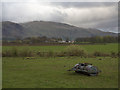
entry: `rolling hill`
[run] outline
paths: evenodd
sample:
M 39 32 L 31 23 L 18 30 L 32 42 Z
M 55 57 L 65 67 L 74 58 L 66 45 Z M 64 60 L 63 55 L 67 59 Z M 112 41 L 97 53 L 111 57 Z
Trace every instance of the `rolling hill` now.
M 85 37 L 100 36 L 104 36 L 108 35 L 113 36 L 117 36 L 117 34 L 109 32 L 104 32 L 97 29 L 91 28 L 88 29 L 74 26 L 73 25 L 69 25 L 64 23 L 53 22 L 47 21 L 35 21 L 23 23 L 14 23 L 9 21 L 5 21 L 3 22 L 2 23 L 2 31 L 3 39 L 12 40 L 16 39 L 17 38 L 22 38 L 20 39 L 27 37 L 45 36 L 50 37 L 55 37 L 62 38 L 64 39 L 68 37 L 68 38 L 72 40 L 79 37 Z

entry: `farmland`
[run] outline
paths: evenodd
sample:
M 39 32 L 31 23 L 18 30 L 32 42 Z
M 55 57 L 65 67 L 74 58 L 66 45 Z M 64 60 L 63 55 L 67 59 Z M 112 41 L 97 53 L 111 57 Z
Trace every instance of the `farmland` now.
M 103 45 L 105 44 L 98 45 L 100 44 L 96 45 L 78 45 L 83 48 L 88 52 L 90 53 L 95 51 L 99 51 L 109 53 L 112 51 L 117 52 L 118 50 L 118 44 L 117 44 L 111 43 L 113 44 L 107 44 Z M 55 52 L 56 51 L 57 52 L 62 51 L 68 46 L 17 46 L 17 47 L 17 49 L 22 50 L 27 49 L 25 48 L 35 51 L 51 51 Z M 12 48 L 16 47 L 16 46 L 4 46 L 2 47 L 3 51 L 7 50 L 11 50 Z
M 3 88 L 21 88 L 19 87 L 26 88 L 117 88 L 118 86 L 118 58 L 106 57 L 86 58 L 82 58 L 78 56 L 74 56 L 72 57 L 36 57 L 27 59 L 26 57 L 3 57 L 3 62 L 2 60 L 3 68 Z M 83 63 L 86 62 L 91 63 L 96 66 L 102 71 L 98 76 L 92 77 L 86 75 L 78 74 L 74 72 L 68 72 L 67 70 L 71 68 L 77 63 L 79 63 L 79 62 Z M 118 44 L 116 44 L 112 43 L 114 44 L 98 45 L 78 45 L 81 47 L 85 49 L 88 53 L 93 53 L 91 52 L 98 51 L 103 52 L 110 53 L 111 51 L 116 52 L 118 51 Z M 64 50 L 67 46 L 22 46 L 18 46 L 17 49 L 22 50 L 26 49 L 25 48 L 35 51 L 48 51 L 59 52 Z M 13 46 L 3 46 L 3 52 L 6 50 L 12 50 Z

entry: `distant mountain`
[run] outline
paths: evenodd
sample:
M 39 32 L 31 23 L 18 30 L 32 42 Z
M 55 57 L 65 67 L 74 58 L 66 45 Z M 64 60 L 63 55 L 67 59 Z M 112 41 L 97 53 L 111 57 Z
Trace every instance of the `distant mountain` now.
M 2 22 L 2 35 L 3 39 L 13 40 L 17 38 L 21 38 L 25 36 L 24 30 L 25 31 L 24 27 L 19 24 L 15 23 L 13 23 L 8 21 L 6 22 Z
M 56 37 L 66 39 L 64 38 L 68 38 L 72 40 L 79 37 L 85 37 L 100 36 L 104 36 L 108 35 L 113 36 L 117 36 L 117 34 L 109 32 L 104 32 L 97 29 L 95 29 L 89 28 L 91 29 L 82 28 L 70 25 L 63 23 L 54 22 L 46 21 L 36 21 L 24 23 L 15 23 L 7 21 L 3 22 L 2 23 L 2 31 L 3 39 L 10 39 L 8 40 L 19 38 L 31 37 L 38 36 Z

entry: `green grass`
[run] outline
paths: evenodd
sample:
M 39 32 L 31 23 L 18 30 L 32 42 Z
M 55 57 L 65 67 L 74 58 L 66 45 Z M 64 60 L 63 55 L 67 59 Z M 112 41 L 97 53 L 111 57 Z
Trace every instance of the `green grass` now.
M 3 83 L 3 88 L 117 88 L 118 86 L 118 59 L 116 58 L 109 58 L 111 57 L 102 58 L 102 60 L 97 60 L 100 58 L 88 58 L 70 57 L 66 57 L 46 58 L 27 59 L 11 57 L 12 58 L 4 57 L 3 60 L 3 80 L 2 85 Z M 77 63 L 79 63 L 80 62 L 86 62 L 91 63 L 96 66 L 102 71 L 98 76 L 92 77 L 86 75 L 78 74 L 74 72 L 71 72 L 65 71 L 71 68 Z M 64 67 L 65 66 L 67 67 Z
M 0 88 L 2 88 L 2 59 L 0 55 Z
M 2 82 L 3 88 L 48 88 L 117 88 L 118 86 L 118 58 L 105 57 L 90 58 L 70 57 L 49 57 L 44 58 L 40 57 L 31 58 L 27 59 L 19 57 L 3 57 L 2 63 L 3 67 L 3 78 Z M 103 72 L 98 75 L 99 76 L 91 77 L 86 75 L 78 74 L 74 72 L 68 72 L 67 70 L 71 68 L 77 63 L 79 63 L 79 62 L 83 63 L 86 62 L 91 63 L 99 68 Z M 118 50 L 118 44 L 112 43 L 111 44 L 101 45 L 78 45 L 81 47 L 85 49 L 88 53 L 92 53 L 96 51 L 102 52 L 105 53 L 117 52 Z M 15 48 L 19 49 L 21 51 L 28 49 L 34 51 L 38 51 L 45 52 L 49 51 L 58 52 L 63 51 L 68 47 L 66 46 L 19 46 Z M 12 49 L 16 46 L 2 46 L 3 52 L 6 50 L 14 50 Z M 102 60 L 99 60 L 99 58 L 102 58 Z
M 118 52 L 118 44 L 117 43 L 113 43 L 109 44 L 103 45 L 105 44 L 101 45 L 97 44 L 99 45 L 84 45 L 83 47 L 90 53 L 96 51 L 105 52 L 106 53 L 110 53 L 111 51 L 116 52 Z
M 118 51 L 118 44 L 116 43 L 113 43 L 104 45 L 103 44 L 99 45 L 78 45 L 83 48 L 87 51 L 87 52 L 92 53 L 95 51 L 98 51 L 106 53 L 110 53 L 111 51 L 116 52 Z M 27 48 L 34 51 L 48 51 L 59 52 L 64 50 L 67 46 L 17 46 L 17 49 L 23 50 Z M 16 47 L 14 46 L 4 46 L 2 47 L 3 51 L 8 50 L 12 50 L 13 47 Z

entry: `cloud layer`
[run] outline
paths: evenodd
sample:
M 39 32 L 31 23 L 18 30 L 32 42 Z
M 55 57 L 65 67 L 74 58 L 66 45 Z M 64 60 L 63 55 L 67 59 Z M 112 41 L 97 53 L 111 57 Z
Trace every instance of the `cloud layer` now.
M 2 17 L 3 21 L 23 22 L 33 21 L 37 20 L 38 21 L 42 20 L 45 21 L 52 21 L 66 23 L 74 25 L 79 27 L 92 28 L 97 28 L 102 30 L 107 31 L 117 32 L 117 28 L 118 24 L 117 19 L 118 21 L 118 8 L 117 3 L 109 2 L 105 3 L 105 2 L 100 3 L 100 2 L 63 2 L 40 2 L 36 0 L 36 2 L 32 3 L 28 2 L 24 3 L 20 2 L 19 3 L 15 2 L 16 3 L 10 2 L 6 2 L 2 3 Z

